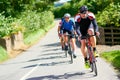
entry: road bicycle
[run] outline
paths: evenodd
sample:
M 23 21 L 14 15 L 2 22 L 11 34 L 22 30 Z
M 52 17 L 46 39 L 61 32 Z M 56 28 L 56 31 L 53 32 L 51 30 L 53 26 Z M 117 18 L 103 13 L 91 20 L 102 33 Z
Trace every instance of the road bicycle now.
M 92 46 L 90 39 L 90 37 L 95 36 L 97 35 L 88 35 L 88 34 L 85 36 L 81 38 L 83 38 L 87 41 L 84 42 L 86 42 L 87 52 L 87 57 L 89 64 L 91 68 L 91 72 L 94 72 L 95 74 L 96 77 L 98 73 L 97 74 L 97 70 L 96 61 L 97 61 L 95 56 L 94 55 L 93 49 Z
M 70 35 L 71 37 L 71 35 L 67 33 L 64 35 L 67 36 L 68 40 L 68 50 L 65 50 L 65 54 L 66 58 L 68 53 L 69 54 L 71 59 L 70 62 L 73 63 L 73 55 L 74 57 L 73 53 L 71 45 L 72 47 L 71 42 Z

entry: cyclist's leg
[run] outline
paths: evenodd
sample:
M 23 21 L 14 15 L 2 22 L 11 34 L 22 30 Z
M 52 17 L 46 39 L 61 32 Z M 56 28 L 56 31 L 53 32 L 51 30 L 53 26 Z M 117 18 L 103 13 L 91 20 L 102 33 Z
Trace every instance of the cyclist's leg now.
M 67 30 L 63 30 L 63 32 L 64 38 L 63 36 L 65 45 L 65 50 L 68 50 L 68 36 L 66 36 L 66 34 Z
M 61 45 L 63 51 L 65 46 L 64 43 L 63 35 L 60 37 L 60 41 Z
M 72 48 L 74 58 L 76 58 L 76 47 L 75 40 L 75 36 L 73 32 L 69 32 L 69 33 L 71 36 L 70 37 Z
M 87 60 L 87 55 L 86 52 L 87 54 L 86 50 L 86 46 L 85 39 L 81 39 L 81 51 L 83 55 L 85 60 Z
M 87 51 L 85 39 L 81 39 L 81 51 L 84 57 L 85 66 L 86 68 L 90 68 L 90 67 L 87 57 Z
M 92 36 L 91 38 L 90 36 L 91 45 L 92 43 L 93 51 L 95 52 L 95 56 L 98 57 L 100 55 L 96 54 L 96 36 Z M 88 34 L 90 35 L 94 35 L 95 32 L 94 31 L 93 24 L 91 23 L 88 30 Z
M 88 34 L 90 35 L 94 35 L 94 31 L 93 24 L 91 23 L 88 30 Z M 89 38 L 91 39 L 90 40 L 92 44 L 92 47 L 95 48 L 96 46 L 96 38 L 97 37 L 93 36 Z

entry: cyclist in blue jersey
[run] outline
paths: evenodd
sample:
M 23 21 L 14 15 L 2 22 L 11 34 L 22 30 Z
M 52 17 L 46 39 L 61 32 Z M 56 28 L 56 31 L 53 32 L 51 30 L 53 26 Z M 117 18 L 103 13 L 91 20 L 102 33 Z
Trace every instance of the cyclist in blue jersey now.
M 74 59 L 76 57 L 75 52 L 75 46 L 76 48 L 75 41 L 75 34 L 74 36 L 75 30 L 75 25 L 73 21 L 71 20 L 70 19 L 71 15 L 68 13 L 67 12 L 64 16 L 64 17 L 61 21 L 59 25 L 60 27 L 60 34 L 63 35 L 63 39 L 65 44 L 64 48 L 66 49 L 64 50 L 68 50 L 68 39 L 66 35 L 67 32 L 70 36 L 70 39 L 72 44 L 72 48 Z

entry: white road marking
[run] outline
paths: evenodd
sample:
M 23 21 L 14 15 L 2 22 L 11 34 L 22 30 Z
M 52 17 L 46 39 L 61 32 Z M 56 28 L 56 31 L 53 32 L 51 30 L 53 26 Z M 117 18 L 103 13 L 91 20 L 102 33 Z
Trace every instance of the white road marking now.
M 37 67 L 35 67 L 23 76 L 20 80 L 24 80 L 34 71 L 39 67 L 39 63 L 35 66 Z

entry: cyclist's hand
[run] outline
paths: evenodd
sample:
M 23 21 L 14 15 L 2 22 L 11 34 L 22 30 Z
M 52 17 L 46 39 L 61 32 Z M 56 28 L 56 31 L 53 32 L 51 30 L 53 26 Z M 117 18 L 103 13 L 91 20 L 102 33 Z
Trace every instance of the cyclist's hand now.
M 62 34 L 60 33 L 57 34 L 59 35 L 57 36 L 62 37 Z
M 81 35 L 79 35 L 78 38 L 79 41 L 81 41 Z
M 96 36 L 99 36 L 101 34 L 98 32 L 96 32 Z
M 78 32 L 74 31 L 74 34 L 77 35 L 77 33 Z

